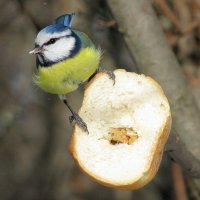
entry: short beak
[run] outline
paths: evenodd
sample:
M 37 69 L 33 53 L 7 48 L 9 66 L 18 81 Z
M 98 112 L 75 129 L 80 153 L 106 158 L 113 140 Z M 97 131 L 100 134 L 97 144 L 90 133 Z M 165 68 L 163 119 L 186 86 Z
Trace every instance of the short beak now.
M 41 47 L 36 47 L 36 48 L 29 52 L 29 54 L 37 54 L 43 51 L 43 48 Z

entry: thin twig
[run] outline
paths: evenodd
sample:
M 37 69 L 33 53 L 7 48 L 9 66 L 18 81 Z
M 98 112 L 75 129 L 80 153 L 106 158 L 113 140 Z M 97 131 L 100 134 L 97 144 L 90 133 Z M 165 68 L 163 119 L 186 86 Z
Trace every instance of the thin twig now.
M 173 162 L 171 164 L 171 169 L 173 181 L 175 194 L 177 200 L 186 200 L 188 199 L 185 187 L 185 184 L 182 171 L 179 165 Z
M 179 33 L 184 34 L 191 32 L 193 29 L 197 28 L 200 24 L 200 19 L 196 19 L 187 25 L 185 26 L 182 25 L 177 18 L 174 13 L 173 13 L 165 2 L 164 0 L 154 0 L 154 2 L 158 5 L 159 5 L 163 12 L 175 26 L 176 28 L 179 32 Z

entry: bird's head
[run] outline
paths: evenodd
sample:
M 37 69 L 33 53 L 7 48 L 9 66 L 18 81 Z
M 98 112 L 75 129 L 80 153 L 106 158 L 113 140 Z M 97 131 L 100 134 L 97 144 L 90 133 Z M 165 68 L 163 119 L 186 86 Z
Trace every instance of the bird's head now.
M 35 48 L 31 51 L 28 53 L 32 53 L 36 54 L 37 58 L 38 61 L 41 66 L 49 66 L 53 64 L 64 60 L 70 57 L 73 57 L 79 50 L 81 46 L 80 38 L 76 35 L 76 34 L 70 27 L 71 19 L 67 23 L 63 20 L 65 20 L 70 18 L 68 17 L 72 15 L 65 15 L 60 17 L 55 21 L 55 24 L 50 25 L 41 30 L 38 34 L 35 40 Z

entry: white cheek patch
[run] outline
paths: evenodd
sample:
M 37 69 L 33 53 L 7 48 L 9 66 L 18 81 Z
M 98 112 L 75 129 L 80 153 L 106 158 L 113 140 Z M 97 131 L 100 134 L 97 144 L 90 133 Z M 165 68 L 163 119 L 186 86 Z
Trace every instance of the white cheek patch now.
M 43 53 L 46 59 L 50 61 L 55 62 L 63 59 L 69 56 L 72 49 L 73 50 L 75 46 L 75 38 L 73 37 L 64 37 L 59 39 L 53 44 L 52 44 L 44 46 L 44 51 Z
M 44 31 L 39 32 L 35 41 L 35 43 L 39 45 L 40 46 L 41 46 L 45 43 L 47 42 L 52 38 L 59 38 L 65 36 L 71 35 L 71 30 L 69 29 L 66 30 L 61 32 L 50 33 L 42 32 Z

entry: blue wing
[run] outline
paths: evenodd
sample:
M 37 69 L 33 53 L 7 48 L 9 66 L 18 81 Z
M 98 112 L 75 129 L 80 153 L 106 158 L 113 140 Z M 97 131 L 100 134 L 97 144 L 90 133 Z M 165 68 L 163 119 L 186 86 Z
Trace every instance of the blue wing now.
M 59 24 L 67 27 L 71 27 L 72 22 L 73 18 L 75 15 L 75 13 L 70 13 L 72 14 L 66 14 L 59 17 L 55 20 L 55 24 Z

